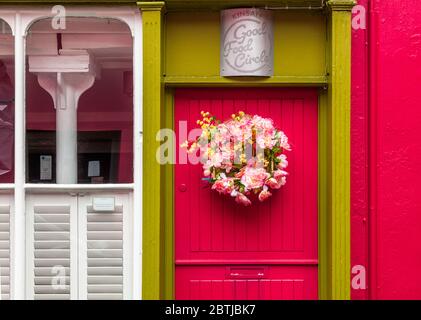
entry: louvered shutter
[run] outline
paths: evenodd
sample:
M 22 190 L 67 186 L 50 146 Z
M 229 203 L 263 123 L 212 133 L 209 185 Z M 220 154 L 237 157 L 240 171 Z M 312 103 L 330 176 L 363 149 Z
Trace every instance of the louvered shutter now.
M 0 297 L 2 300 L 6 300 L 10 299 L 10 217 L 12 210 L 13 197 L 8 195 L 0 195 Z
M 28 200 L 29 220 L 28 226 L 29 230 L 28 245 L 30 255 L 29 286 L 29 296 L 36 300 L 53 299 L 61 300 L 66 299 L 77 298 L 77 198 L 66 195 L 30 195 Z
M 81 234 L 85 233 L 86 245 L 80 252 L 86 259 L 80 258 L 81 264 L 80 274 L 81 288 L 85 287 L 85 298 L 90 299 L 122 299 L 128 297 L 128 282 L 129 272 L 127 271 L 128 265 L 128 245 L 130 232 L 123 232 L 127 225 L 129 217 L 128 215 L 129 201 L 128 195 L 107 195 L 101 194 L 80 198 L 79 202 L 80 218 L 80 224 Z M 115 199 L 115 210 L 111 211 L 95 211 L 92 204 L 93 199 L 97 196 L 100 197 L 110 197 Z
M 27 198 L 28 225 L 27 223 L 29 260 L 29 275 L 28 298 L 39 299 L 117 299 L 130 298 L 131 286 L 131 257 L 130 252 L 132 240 L 132 235 L 129 229 L 131 224 L 131 197 L 127 194 L 101 194 L 76 196 L 66 195 L 42 195 L 30 194 Z M 110 197 L 115 199 L 115 206 L 113 211 L 95 211 L 92 202 L 95 197 Z

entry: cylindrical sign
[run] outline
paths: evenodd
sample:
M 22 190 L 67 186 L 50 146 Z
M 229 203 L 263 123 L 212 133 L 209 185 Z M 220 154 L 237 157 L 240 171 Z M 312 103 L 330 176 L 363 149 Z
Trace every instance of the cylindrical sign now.
M 273 76 L 273 16 L 272 11 L 264 9 L 247 8 L 229 9 L 221 11 L 221 35 L 220 72 L 221 76 Z

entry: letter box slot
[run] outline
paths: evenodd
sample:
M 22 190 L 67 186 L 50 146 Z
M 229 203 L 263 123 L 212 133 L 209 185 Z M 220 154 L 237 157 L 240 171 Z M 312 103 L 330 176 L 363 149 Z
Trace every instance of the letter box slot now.
M 267 274 L 266 269 L 265 267 L 252 267 L 248 268 L 234 267 L 230 267 L 228 268 L 227 269 L 226 278 L 231 279 L 258 279 L 265 278 L 266 274 Z

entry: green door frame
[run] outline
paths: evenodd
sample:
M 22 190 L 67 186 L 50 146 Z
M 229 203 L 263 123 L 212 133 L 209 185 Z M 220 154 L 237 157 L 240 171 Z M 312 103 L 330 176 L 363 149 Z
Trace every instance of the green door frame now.
M 163 13 L 166 5 L 176 6 L 179 0 L 137 2 L 142 13 L 143 27 L 143 44 L 144 120 L 143 233 L 143 270 L 142 293 L 143 299 L 172 299 L 174 295 L 173 220 L 173 167 L 169 165 L 160 165 L 154 158 L 160 143 L 156 138 L 158 131 L 162 128 L 173 128 L 173 87 L 210 86 L 226 87 L 231 86 L 317 86 L 321 88 L 319 98 L 319 298 L 324 299 L 350 299 L 350 113 L 351 9 L 356 3 L 352 0 L 327 0 L 326 5 L 326 14 L 328 18 L 327 45 L 328 68 L 326 76 L 318 78 L 294 77 L 271 79 L 263 81 L 251 80 L 246 82 L 229 79 L 163 79 Z M 208 1 L 182 2 L 185 9 L 188 2 L 197 8 L 201 2 L 206 10 L 207 6 L 224 8 L 224 1 L 218 0 L 206 0 Z M 257 1 L 241 1 L 241 5 L 255 5 Z

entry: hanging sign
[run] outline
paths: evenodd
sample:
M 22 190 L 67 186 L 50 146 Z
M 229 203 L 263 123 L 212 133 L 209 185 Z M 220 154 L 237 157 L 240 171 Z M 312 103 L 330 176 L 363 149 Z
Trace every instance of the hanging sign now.
M 242 8 L 240 9 L 229 9 L 221 11 L 221 41 L 220 64 L 220 72 L 221 76 L 273 76 L 273 15 L 271 10 L 251 8 Z

